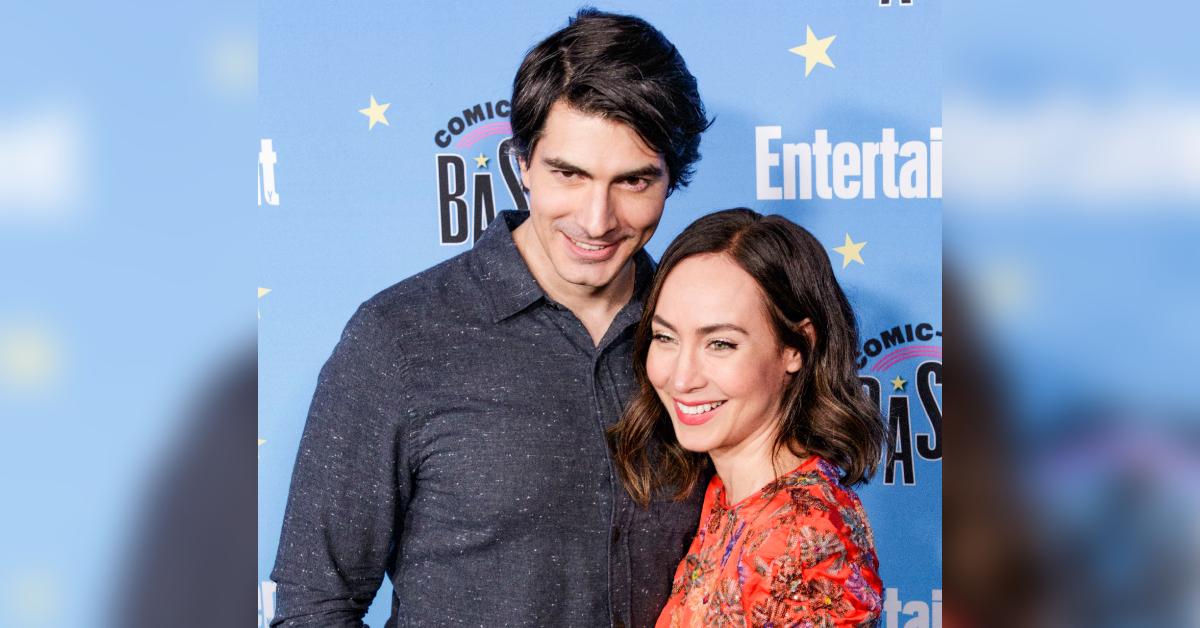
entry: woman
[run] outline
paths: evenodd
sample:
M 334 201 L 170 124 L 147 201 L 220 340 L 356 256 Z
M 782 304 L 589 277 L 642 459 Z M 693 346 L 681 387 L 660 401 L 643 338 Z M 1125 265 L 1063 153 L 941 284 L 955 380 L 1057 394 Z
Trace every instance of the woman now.
M 870 626 L 879 619 L 881 586 L 871 531 L 862 507 L 850 486 L 867 480 L 874 471 L 887 437 L 878 413 L 861 388 L 854 365 L 857 342 L 854 315 L 832 272 L 826 251 L 811 234 L 781 216 L 762 216 L 748 209 L 730 209 L 705 216 L 688 227 L 665 251 L 636 334 L 635 370 L 640 389 L 612 433 L 619 474 L 630 492 L 643 506 L 656 497 L 687 496 L 712 469 L 697 534 L 676 573 L 670 597 L 657 626 Z

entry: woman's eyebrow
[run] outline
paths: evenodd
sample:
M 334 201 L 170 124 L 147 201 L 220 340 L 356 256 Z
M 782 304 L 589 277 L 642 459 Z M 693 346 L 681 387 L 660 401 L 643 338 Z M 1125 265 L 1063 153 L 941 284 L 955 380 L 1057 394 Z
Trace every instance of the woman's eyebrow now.
M 703 334 L 707 334 L 719 331 L 732 331 L 741 333 L 745 335 L 750 335 L 743 327 L 730 323 L 718 323 L 716 324 L 708 325 L 700 328 L 699 331 Z M 651 320 L 672 331 L 677 331 L 675 327 L 656 313 Z
M 700 328 L 700 330 L 704 335 L 718 331 L 733 331 L 741 333 L 745 335 L 749 335 L 745 329 L 737 325 L 730 323 L 721 323 L 710 325 Z

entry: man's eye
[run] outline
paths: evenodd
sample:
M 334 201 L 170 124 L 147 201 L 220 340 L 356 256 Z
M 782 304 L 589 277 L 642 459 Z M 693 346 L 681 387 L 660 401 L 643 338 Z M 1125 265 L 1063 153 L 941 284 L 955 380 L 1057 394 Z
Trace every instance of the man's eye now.
M 639 177 L 632 177 L 624 180 L 624 185 L 636 191 L 640 191 L 648 187 L 649 183 L 647 179 Z
M 573 180 L 579 177 L 578 173 L 573 171 L 559 170 L 555 170 L 554 173 L 559 177 L 566 180 Z

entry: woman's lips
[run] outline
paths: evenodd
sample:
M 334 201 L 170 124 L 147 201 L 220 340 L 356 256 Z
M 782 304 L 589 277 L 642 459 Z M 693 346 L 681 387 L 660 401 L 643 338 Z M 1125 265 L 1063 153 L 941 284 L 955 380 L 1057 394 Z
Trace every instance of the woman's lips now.
M 677 400 L 673 400 L 675 405 L 676 415 L 680 422 L 686 425 L 695 426 L 703 424 L 712 418 L 720 407 L 724 404 L 724 400 L 716 401 L 709 401 L 684 404 Z M 698 413 L 685 413 L 685 408 L 694 412 L 697 408 L 711 404 L 716 404 L 708 410 Z

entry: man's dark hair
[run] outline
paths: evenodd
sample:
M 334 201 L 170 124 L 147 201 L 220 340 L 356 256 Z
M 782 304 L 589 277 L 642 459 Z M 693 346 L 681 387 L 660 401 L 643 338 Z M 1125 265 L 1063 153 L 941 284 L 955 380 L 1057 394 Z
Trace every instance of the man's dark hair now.
M 630 126 L 650 148 L 663 155 L 669 174 L 669 192 L 690 182 L 694 163 L 698 160 L 700 135 L 709 125 L 695 80 L 676 48 L 655 28 L 640 18 L 603 12 L 585 7 L 563 28 L 530 50 L 514 78 L 511 115 L 514 147 L 519 158 L 529 161 L 552 106 L 560 100 L 581 112 L 622 122 Z

